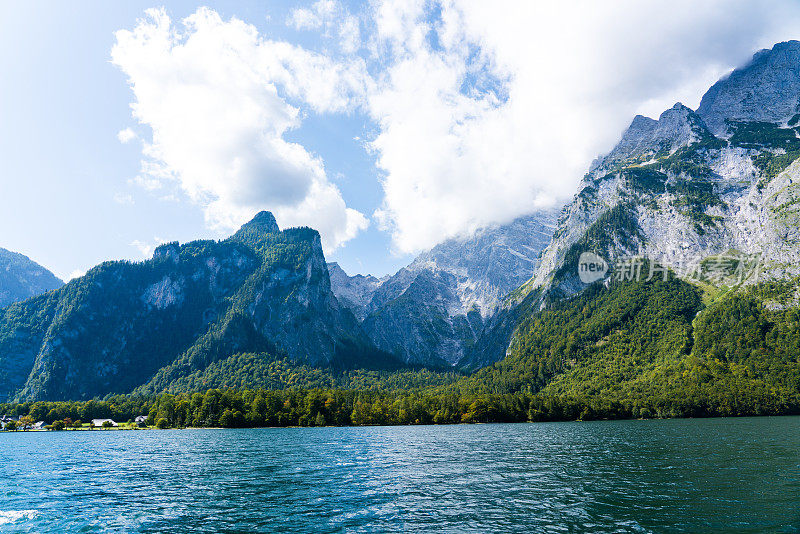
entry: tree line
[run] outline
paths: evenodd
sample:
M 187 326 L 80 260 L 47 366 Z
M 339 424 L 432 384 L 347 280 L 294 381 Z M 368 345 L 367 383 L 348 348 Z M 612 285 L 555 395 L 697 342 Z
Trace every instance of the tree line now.
M 57 422 L 109 418 L 119 421 L 129 421 L 140 415 L 147 415 L 147 424 L 161 428 L 208 427 L 243 428 L 262 427 L 396 425 L 558 421 L 612 419 L 800 414 L 800 397 L 796 394 L 777 398 L 769 391 L 755 391 L 744 394 L 710 389 L 694 392 L 689 396 L 667 395 L 620 399 L 607 396 L 562 396 L 522 393 L 490 394 L 465 394 L 432 391 L 396 392 L 333 389 L 257 390 L 214 389 L 190 394 L 163 394 L 152 398 L 117 396 L 108 399 L 79 402 L 40 402 L 17 404 L 0 404 L 0 412 L 52 424 Z

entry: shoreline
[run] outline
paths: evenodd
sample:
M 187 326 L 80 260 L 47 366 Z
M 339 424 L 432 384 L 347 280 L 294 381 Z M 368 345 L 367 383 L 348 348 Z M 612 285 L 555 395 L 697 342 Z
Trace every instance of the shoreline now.
M 401 424 L 328 425 L 322 426 L 302 426 L 298 425 L 282 426 L 223 427 L 218 426 L 210 427 L 201 426 L 171 427 L 160 429 L 153 426 L 133 428 L 85 428 L 57 430 L 45 429 L 11 430 L 13 431 L 0 430 L 0 434 L 25 433 L 50 433 L 106 431 L 128 431 L 195 430 L 247 430 L 270 429 L 320 429 L 343 428 L 387 428 L 410 427 L 443 427 L 466 426 L 499 425 L 549 424 L 570 423 L 605 423 L 629 421 L 686 421 L 744 419 L 752 418 L 757 419 L 792 417 L 800 417 L 800 414 L 771 414 L 767 415 L 746 415 L 724 416 L 694 417 L 646 418 L 627 418 L 579 420 L 527 421 L 498 421 L 469 423 L 463 422 L 459 423 Z

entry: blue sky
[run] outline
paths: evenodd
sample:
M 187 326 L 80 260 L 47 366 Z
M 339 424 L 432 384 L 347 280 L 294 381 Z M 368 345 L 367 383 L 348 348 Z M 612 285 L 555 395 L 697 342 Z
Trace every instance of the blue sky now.
M 183 200 L 165 200 L 128 182 L 140 172 L 141 150 L 134 144 L 121 144 L 117 132 L 134 124 L 129 107 L 132 100 L 125 75 L 109 61 L 117 29 L 131 28 L 153 3 L 127 2 L 114 5 L 104 2 L 47 5 L 34 3 L 6 4 L 0 22 L 0 64 L 3 74 L 0 89 L 0 158 L 2 189 L 0 216 L 0 246 L 27 254 L 65 279 L 107 259 L 142 259 L 142 253 L 133 243 L 154 244 L 156 239 L 188 241 L 199 238 L 222 238 L 229 232 L 207 228 L 202 206 Z M 317 153 L 322 154 L 331 174 L 340 177 L 336 183 L 355 208 L 368 211 L 379 205 L 381 194 L 371 157 L 354 138 L 363 135 L 366 118 L 355 116 L 310 117 L 300 130 L 290 133 Z M 352 270 L 393 271 L 408 261 L 409 255 L 389 254 L 391 236 L 372 226 L 351 242 L 342 261 Z M 238 2 L 234 11 L 222 3 L 205 3 L 227 18 L 236 14 L 263 32 L 309 46 L 319 44 L 311 33 L 292 30 L 284 23 L 289 4 L 264 9 L 263 2 Z M 170 2 L 168 12 L 178 20 L 194 12 L 199 5 L 192 2 Z
M 159 13 L 145 10 L 163 5 L 143 2 L 5 2 L 0 26 L 0 246 L 26 254 L 66 279 L 106 259 L 144 259 L 160 241 L 222 238 L 259 209 L 273 209 L 282 225 L 305 224 L 321 230 L 329 259 L 339 261 L 349 273 L 389 274 L 434 243 L 558 203 L 571 195 L 590 159 L 611 147 L 636 112 L 653 116 L 680 100 L 694 108 L 709 84 L 763 47 L 797 36 L 800 8 L 794 3 L 709 2 L 701 8 L 689 2 L 523 3 L 378 1 L 365 3 L 314 2 L 203 2 L 167 2 Z M 181 21 L 194 15 L 194 26 Z M 162 43 L 160 37 L 181 33 Z

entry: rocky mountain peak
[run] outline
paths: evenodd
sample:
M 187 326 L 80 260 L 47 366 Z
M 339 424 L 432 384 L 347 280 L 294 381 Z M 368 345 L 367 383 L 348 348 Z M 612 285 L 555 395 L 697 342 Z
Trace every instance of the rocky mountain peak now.
M 349 278 L 337 264 L 328 264 L 332 288 L 340 303 L 352 310 L 373 342 L 380 348 L 399 357 L 406 363 L 449 366 L 456 364 L 478 337 L 484 323 L 500 306 L 503 298 L 531 276 L 537 267 L 541 250 L 549 243 L 556 225 L 558 209 L 535 212 L 503 225 L 495 224 L 480 229 L 472 235 L 450 239 L 419 255 L 413 262 L 390 277 L 380 279 L 359 275 Z
M 160 245 L 152 260 L 134 263 L 124 261 L 103 263 L 63 288 L 0 311 L 0 398 L 41 399 L 89 398 L 117 392 L 153 393 L 190 382 L 243 353 L 259 353 L 308 365 L 342 368 L 395 365 L 395 358 L 376 349 L 353 316 L 332 294 L 318 231 L 302 227 L 279 231 L 272 214 L 261 213 L 232 237 L 222 241 L 206 240 Z
M 153 256 L 153 260 L 168 260 L 174 263 L 178 263 L 180 256 L 180 244 L 176 241 L 159 245 L 154 251 Z
M 280 229 L 275 218 L 271 212 L 267 211 L 262 211 L 257 214 L 248 222 L 243 225 L 232 237 L 235 240 L 246 242 L 251 242 L 254 240 L 258 240 L 265 235 L 279 233 Z
M 519 295 L 526 296 L 533 287 L 557 288 L 561 295 L 571 295 L 586 287 L 577 282 L 577 255 L 586 250 L 611 258 L 639 254 L 657 257 L 668 266 L 733 250 L 761 255 L 771 268 L 793 273 L 795 253 L 787 248 L 787 243 L 795 241 L 796 163 L 800 147 L 796 126 L 800 120 L 797 101 L 800 94 L 800 41 L 790 41 L 756 53 L 751 62 L 718 81 L 705 95 L 696 113 L 679 102 L 661 114 L 658 120 L 637 116 L 609 155 L 595 163 L 584 181 L 584 186 L 565 210 L 554 239 L 543 254 L 536 276 Z
M 371 275 L 364 275 L 358 274 L 350 276 L 345 272 L 337 262 L 329 262 L 327 266 L 332 287 L 339 302 L 345 307 L 351 310 L 359 320 L 363 320 L 366 315 L 366 309 L 372 298 L 375 292 L 385 279 L 379 279 Z
M 791 120 L 800 110 L 800 41 L 789 41 L 776 44 L 772 49 L 761 50 L 755 54 L 749 63 L 732 71 L 728 76 L 722 78 L 709 89 L 703 97 L 697 111 L 711 131 L 718 136 L 728 136 L 728 121 L 741 121 L 783 123 Z
M 660 154 L 668 154 L 683 146 L 699 140 L 710 134 L 702 119 L 693 111 L 682 103 L 678 102 L 672 107 L 663 112 L 657 120 L 639 115 L 635 117 L 628 128 L 624 132 L 620 141 L 608 155 L 596 161 L 589 172 L 602 173 L 623 162 L 641 162 Z

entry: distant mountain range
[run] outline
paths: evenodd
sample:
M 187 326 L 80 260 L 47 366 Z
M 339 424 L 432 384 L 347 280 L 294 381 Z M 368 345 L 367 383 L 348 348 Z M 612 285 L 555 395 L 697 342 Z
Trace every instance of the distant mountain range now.
M 419 256 L 410 264 L 391 276 L 381 279 L 360 275 L 348 277 L 337 264 L 330 264 L 332 288 L 338 299 L 359 318 L 365 331 L 377 346 L 396 355 L 407 364 L 441 367 L 455 367 L 468 355 L 483 330 L 485 321 L 493 315 L 507 294 L 521 285 L 535 273 L 541 251 L 547 246 L 554 232 L 558 210 L 547 210 L 517 219 L 506 225 L 496 225 L 481 229 L 472 236 L 447 240 Z
M 63 282 L 48 270 L 21 254 L 0 248 L 0 309 L 14 302 L 22 301 L 62 286 Z
M 307 228 L 280 230 L 271 214 L 262 212 L 227 240 L 164 244 L 146 262 L 106 262 L 64 286 L 32 262 L 3 270 L 26 284 L 4 282 L 9 301 L 33 297 L 0 309 L 0 400 L 85 399 L 115 393 L 200 390 L 212 384 L 274 383 L 296 386 L 297 368 L 347 372 L 353 369 L 429 369 L 471 373 L 457 386 L 477 393 L 538 392 L 604 399 L 598 413 L 645 414 L 635 402 L 671 390 L 670 404 L 686 394 L 681 384 L 694 383 L 695 404 L 716 394 L 707 381 L 713 376 L 731 396 L 744 387 L 761 391 L 747 406 L 774 401 L 768 392 L 781 390 L 784 400 L 800 389 L 798 350 L 800 287 L 800 42 L 791 41 L 757 53 L 752 61 L 712 85 L 696 111 L 678 103 L 654 119 L 636 116 L 616 146 L 591 164 L 574 198 L 560 210 L 542 211 L 442 243 L 391 276 L 347 275 L 338 264 L 325 262 L 317 232 Z M 683 279 L 662 283 L 652 278 L 621 286 L 635 259 L 646 273 L 669 271 Z M 586 253 L 603 272 L 589 280 L 580 274 Z M 727 413 L 728 397 L 714 398 L 716 413 Z M 420 371 L 413 382 L 419 385 L 433 375 Z M 31 284 L 36 271 L 48 283 Z M 461 375 L 435 372 L 453 382 Z

